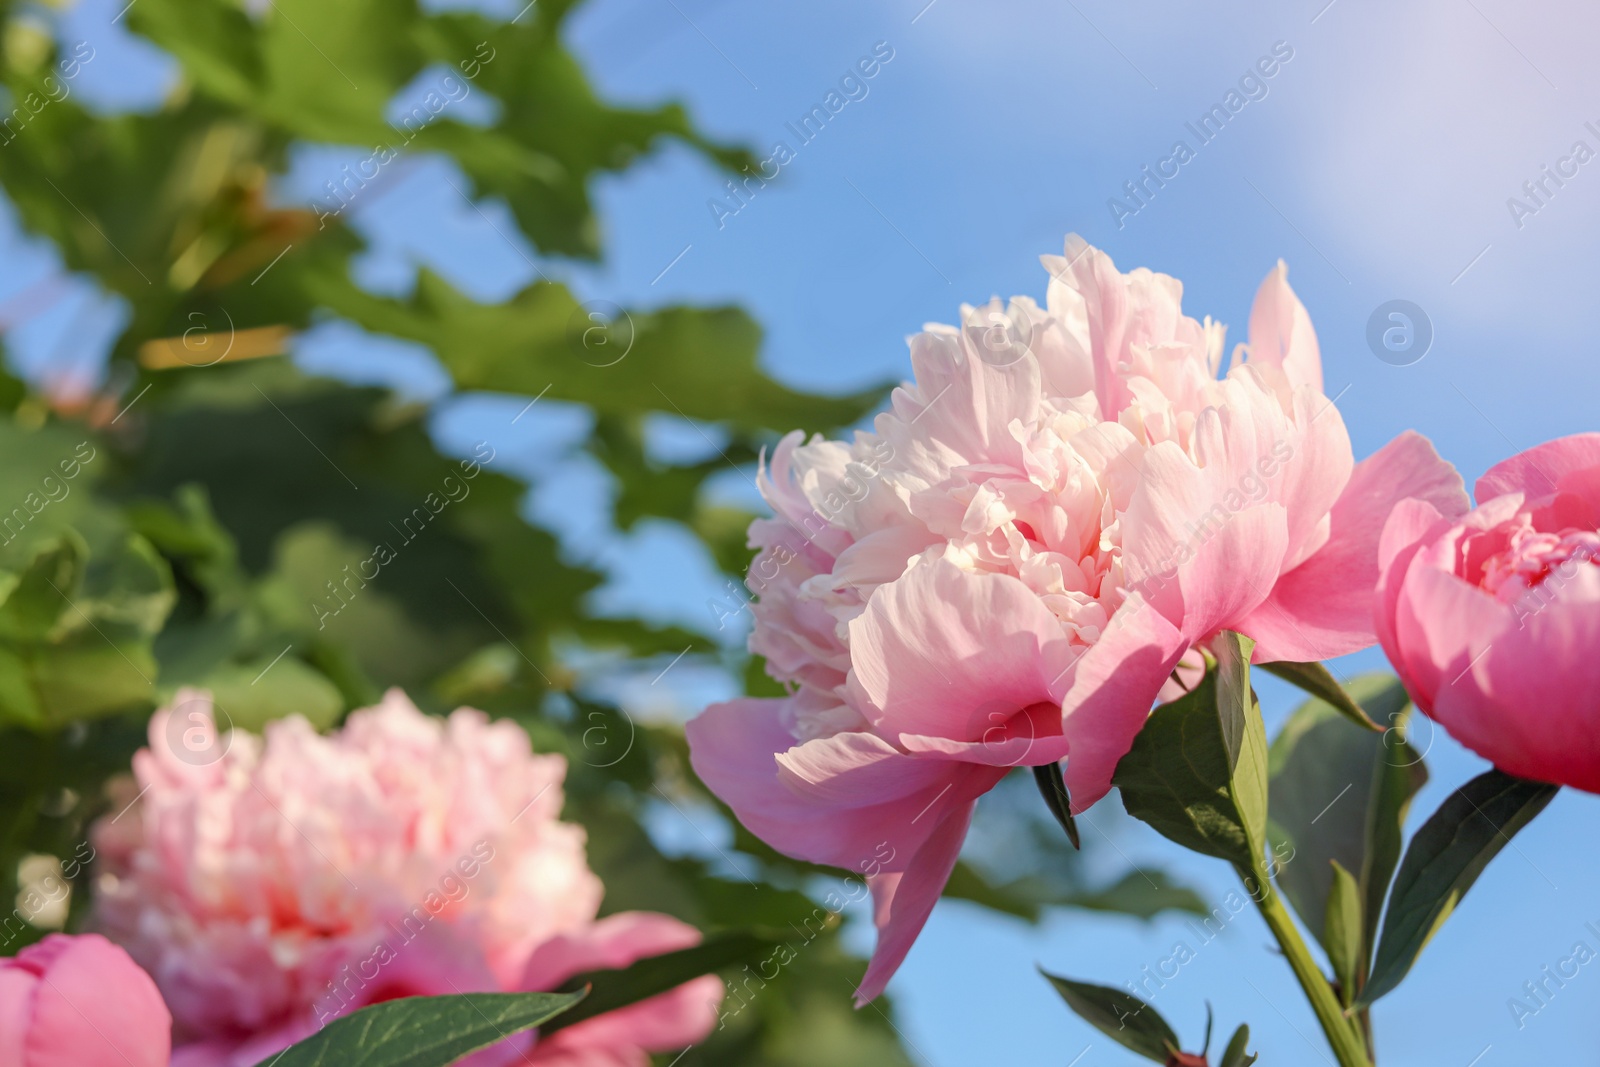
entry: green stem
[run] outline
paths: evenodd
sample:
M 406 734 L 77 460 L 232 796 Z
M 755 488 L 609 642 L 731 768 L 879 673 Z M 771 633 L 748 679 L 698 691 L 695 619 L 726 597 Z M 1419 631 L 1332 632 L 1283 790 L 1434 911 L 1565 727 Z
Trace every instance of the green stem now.
M 1264 873 L 1255 872 L 1246 879 L 1246 888 L 1253 882 L 1258 888 L 1252 895 L 1305 993 L 1341 1067 L 1372 1067 L 1365 1045 L 1353 1021 L 1345 1016 L 1332 987 L 1317 965 L 1287 910 Z

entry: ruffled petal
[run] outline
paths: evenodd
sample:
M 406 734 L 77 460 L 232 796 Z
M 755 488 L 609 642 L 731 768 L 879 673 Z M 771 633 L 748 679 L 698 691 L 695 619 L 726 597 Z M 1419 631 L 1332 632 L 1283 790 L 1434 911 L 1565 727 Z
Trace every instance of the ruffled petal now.
M 1125 516 L 1125 543 L 1130 575 L 1142 576 L 1132 587 L 1191 642 L 1202 640 L 1220 628 L 1235 626 L 1268 597 L 1288 545 L 1287 511 L 1280 503 L 1247 504 L 1242 498 L 1234 508 L 1219 487 L 1219 477 L 1196 466 L 1175 444 L 1164 443 L 1149 450 L 1145 458 L 1144 479 Z

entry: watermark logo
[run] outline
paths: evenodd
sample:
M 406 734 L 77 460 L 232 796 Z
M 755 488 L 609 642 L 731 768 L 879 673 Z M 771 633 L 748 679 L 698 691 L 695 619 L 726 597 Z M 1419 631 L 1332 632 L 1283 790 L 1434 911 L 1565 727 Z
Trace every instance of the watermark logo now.
M 225 710 L 205 695 L 186 696 L 174 705 L 166 720 L 164 735 L 168 750 L 179 761 L 194 766 L 208 766 L 222 759 L 228 752 L 232 739 L 232 722 Z
M 1381 738 L 1385 762 L 1393 767 L 1408 767 L 1421 763 L 1433 746 L 1436 739 L 1436 728 L 1430 719 L 1414 711 L 1403 710 L 1389 714 L 1388 727 Z
M 595 300 L 582 303 L 569 317 L 567 334 L 570 348 L 589 366 L 599 368 L 609 367 L 621 362 L 630 352 L 636 338 L 636 329 L 630 314 L 624 309 L 610 301 Z
M 1021 305 L 1013 305 L 1009 312 L 996 297 L 988 305 L 972 308 L 964 315 L 963 332 L 971 349 L 983 362 L 996 367 L 1004 367 L 1015 363 L 1030 351 L 1036 328 L 1031 317 Z
M 227 323 L 226 334 L 211 330 L 207 317 L 200 311 L 189 312 L 188 325 L 182 334 L 179 346 L 169 346 L 173 355 L 185 365 L 196 368 L 210 367 L 226 359 L 233 349 L 236 333 L 233 321 L 225 308 L 220 308 Z
M 1408 366 L 1419 362 L 1429 351 L 1434 335 L 1431 319 L 1421 307 L 1412 301 L 1397 299 L 1384 302 L 1373 311 L 1367 322 L 1366 335 L 1368 346 L 1379 359 L 1393 366 Z
M 632 718 L 625 710 L 592 708 L 585 714 L 584 721 L 588 724 L 581 734 L 582 755 L 578 755 L 579 760 L 588 766 L 600 769 L 613 767 L 625 759 L 632 750 L 636 739 L 636 728 Z

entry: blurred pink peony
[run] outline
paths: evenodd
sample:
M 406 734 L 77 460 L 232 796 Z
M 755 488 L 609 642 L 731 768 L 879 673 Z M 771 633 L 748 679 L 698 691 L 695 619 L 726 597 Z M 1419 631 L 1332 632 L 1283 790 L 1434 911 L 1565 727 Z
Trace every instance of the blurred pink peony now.
M 531 1059 L 520 1057 L 506 1062 L 529 1062 L 544 1067 L 648 1067 L 650 1060 L 644 1053 L 675 1051 L 704 1039 L 710 1031 L 725 991 L 721 979 L 707 974 L 664 994 L 562 1029 L 534 1047 Z M 636 912 L 611 915 L 575 932 L 557 936 L 535 950 L 519 987 L 531 991 L 555 989 L 574 976 L 588 971 L 623 968 L 643 958 L 692 947 L 702 939 L 696 928 L 664 915 Z
M 150 746 L 134 756 L 135 782 L 125 785 L 127 810 L 98 822 L 94 839 L 101 858 L 95 921 L 150 971 L 172 1011 L 178 1044 L 172 1067 L 249 1067 L 353 1009 L 404 996 L 521 989 L 531 958 L 553 940 L 601 936 L 595 921 L 603 887 L 586 865 L 583 829 L 560 821 L 566 765 L 562 756 L 533 754 L 523 729 L 464 708 L 443 719 L 423 715 L 396 689 L 378 706 L 352 713 L 342 731 L 323 737 L 298 715 L 270 723 L 262 738 L 238 730 L 217 736 L 209 694 L 185 689 L 149 723 Z M 618 1046 L 592 1064 L 646 1064 L 643 1041 Z M 715 1016 L 703 1006 L 698 1038 L 708 1033 Z M 682 1029 L 672 1029 L 662 1040 L 677 1042 Z
M 1474 486 L 1479 506 L 1464 516 L 1419 500 L 1397 506 L 1383 532 L 1377 628 L 1383 645 L 1416 703 L 1459 741 L 1509 773 L 1600 793 L 1600 708 L 1593 697 L 1600 684 L 1600 480 L 1600 434 L 1585 433 L 1552 441 L 1508 459 L 1488 471 Z
M 167 1067 L 171 1043 L 171 1019 L 152 980 L 123 951 L 97 935 L 71 936 L 52 934 L 9 959 L 0 959 L 0 1063 L 8 1067 Z
M 915 380 L 895 391 L 889 411 L 851 441 L 783 439 L 761 481 L 775 517 L 752 523 L 753 649 L 791 693 L 782 699 L 741 699 L 709 708 L 688 726 L 694 768 L 749 829 L 789 855 L 864 873 L 873 887 L 880 941 L 857 998 L 876 997 L 910 948 L 955 864 L 975 800 L 1015 766 L 1067 761 L 1064 774 L 1078 812 L 1102 797 L 1150 708 L 1187 652 L 1227 628 L 1255 637 L 1257 660 L 1323 660 L 1371 645 L 1378 530 L 1396 500 L 1419 496 L 1446 508 L 1465 500 L 1460 479 L 1423 438 L 1407 433 L 1358 465 L 1338 411 L 1324 395 L 1318 341 L 1280 263 L 1257 292 L 1248 335 L 1222 379 L 1223 327 L 1182 315 L 1178 280 L 1142 269 L 1123 276 L 1106 255 L 1072 236 L 1063 257 L 1044 257 L 1051 276 L 1045 309 L 1026 298 L 962 310 L 962 328 L 932 325 L 910 341 Z

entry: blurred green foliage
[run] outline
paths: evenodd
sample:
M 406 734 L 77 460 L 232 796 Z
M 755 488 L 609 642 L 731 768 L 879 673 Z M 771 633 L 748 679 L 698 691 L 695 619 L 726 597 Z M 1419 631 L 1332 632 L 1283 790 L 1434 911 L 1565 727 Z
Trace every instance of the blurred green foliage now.
M 125 300 L 130 321 L 113 346 L 107 384 L 97 396 L 42 395 L 5 376 L 0 383 L 0 831 L 0 952 L 12 953 L 41 932 L 11 921 L 19 860 L 30 854 L 77 855 L 88 820 L 108 810 L 104 781 L 126 770 L 148 712 L 182 685 L 206 686 L 236 727 L 296 712 L 325 727 L 397 684 L 433 711 L 469 703 L 522 722 L 539 748 L 571 757 L 568 816 L 589 828 L 591 862 L 608 886 L 607 907 L 665 910 L 706 928 L 792 928 L 818 910 L 805 888 L 819 872 L 776 855 L 735 826 L 737 860 L 664 855 L 642 825 L 663 802 L 716 822 L 719 809 L 689 772 L 680 730 L 637 723 L 583 687 L 583 656 L 622 667 L 682 653 L 724 662 L 709 635 L 595 614 L 590 598 L 605 576 L 564 556 L 555 537 L 521 517 L 528 487 L 492 468 L 494 426 L 471 455 L 445 455 L 427 429 L 428 408 L 383 391 L 305 375 L 282 358 L 240 359 L 268 327 L 289 335 L 332 317 L 430 348 L 458 388 L 582 403 L 596 415 L 585 449 L 612 474 L 619 526 L 657 517 L 692 529 L 730 576 L 744 570 L 746 513 L 704 500 L 703 481 L 793 426 L 825 431 L 860 419 L 883 392 L 829 398 L 794 392 L 759 369 L 760 328 L 738 308 L 675 307 L 594 315 L 562 283 L 544 278 L 499 304 L 482 304 L 426 270 L 405 299 L 369 293 L 352 281 L 351 260 L 365 248 L 350 215 L 418 152 L 445 156 L 466 180 L 461 196 L 499 198 L 545 264 L 600 255 L 600 228 L 590 198 L 593 181 L 674 140 L 719 166 L 738 167 L 751 157 L 702 136 L 679 106 L 627 109 L 603 102 L 560 37 L 572 0 L 538 0 L 510 22 L 464 12 L 426 13 L 412 0 L 273 0 L 252 10 L 225 0 L 136 0 L 125 23 L 178 61 L 181 82 L 150 112 L 100 115 L 72 95 L 32 110 L 46 78 L 63 76 L 76 45 L 41 35 L 38 9 L 0 1 L 0 82 L 22 117 L 0 135 L 0 181 L 28 231 L 53 241 L 65 266 Z M 849 993 L 863 969 L 830 931 L 683 1064 L 908 1064 L 885 1013 L 851 1011 Z M 998 881 L 965 867 L 952 892 L 1027 919 L 1059 901 L 1148 915 L 1164 907 L 1196 907 L 1193 894 L 1155 879 L 1053 890 L 1024 871 Z M 447 66 L 500 105 L 489 124 L 467 124 L 446 108 L 387 121 L 388 103 L 423 71 Z M 333 176 L 322 204 L 286 208 L 268 193 L 298 144 L 372 147 L 362 165 Z M 720 422 L 727 437 L 716 460 L 667 466 L 645 448 L 645 420 L 658 415 Z M 178 367 L 153 371 L 138 356 L 164 340 Z M 89 879 L 72 865 L 74 919 L 90 893 Z

